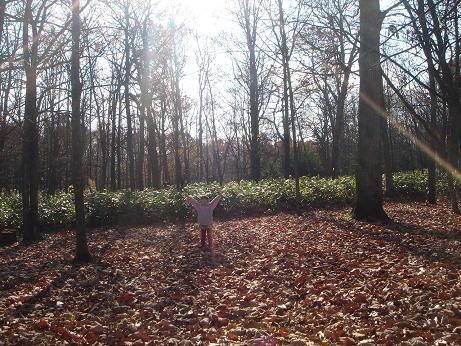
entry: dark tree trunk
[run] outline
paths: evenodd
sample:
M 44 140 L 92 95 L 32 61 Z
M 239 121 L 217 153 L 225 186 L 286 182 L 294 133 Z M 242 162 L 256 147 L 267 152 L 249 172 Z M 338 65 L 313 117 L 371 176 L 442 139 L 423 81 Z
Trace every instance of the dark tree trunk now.
M 71 6 L 72 16 L 72 46 L 71 69 L 71 87 L 72 109 L 72 164 L 76 218 L 76 253 L 75 260 L 78 262 L 88 262 L 92 259 L 88 249 L 85 225 L 84 194 L 84 180 L 82 160 L 83 149 L 82 136 L 82 119 L 80 109 L 81 94 L 80 71 L 80 35 L 81 31 L 80 14 L 80 0 L 74 0 Z
M 437 201 L 436 176 L 436 162 L 434 157 L 429 157 L 428 172 L 428 194 L 427 198 L 429 203 L 435 205 Z M 429 72 L 430 94 L 430 109 L 431 125 L 433 130 L 436 130 L 437 126 L 437 104 L 436 87 L 436 83 L 434 75 L 432 70 L 429 65 L 428 74 Z M 431 139 L 431 147 L 433 155 L 437 155 L 438 149 L 438 145 L 436 139 Z
M 6 106 L 9 104 L 7 102 L 9 89 L 4 94 L 4 107 L 0 100 L 0 190 L 3 186 L 3 167 L 4 147 L 6 139 L 6 114 L 7 110 Z M 3 41 L 4 17 L 5 17 L 6 1 L 4 0 L 0 0 L 0 46 Z M 3 59 L 0 59 L 0 77 L 2 77 L 2 73 Z M 9 72 L 8 84 L 12 83 L 11 82 L 11 72 Z M 1 93 L 1 82 L 0 84 L 0 95 Z
M 295 105 L 294 100 L 294 95 L 292 86 L 291 75 L 290 67 L 287 61 L 287 77 L 290 100 L 291 121 L 291 125 L 293 146 L 294 168 L 295 187 L 296 207 L 299 208 L 301 195 L 300 192 L 300 185 L 299 162 L 299 152 L 297 140 L 296 129 L 297 118 Z
M 150 170 L 152 187 L 156 188 L 156 189 L 160 188 L 161 183 L 160 182 L 160 170 L 158 153 L 157 148 L 157 129 L 156 122 L 153 116 L 152 107 L 148 105 L 147 112 L 147 116 L 148 138 L 148 150 Z
M 181 136 L 183 154 L 184 166 L 184 182 L 186 183 L 190 182 L 190 173 L 189 156 L 188 141 L 186 135 L 184 124 L 182 105 L 181 101 L 178 106 L 179 106 L 179 120 Z
M 58 135 L 56 129 L 59 124 L 59 115 L 57 119 L 54 107 L 55 101 L 53 95 L 50 99 L 50 110 L 51 122 L 48 135 L 49 139 L 49 146 L 48 151 L 49 159 L 48 157 L 47 182 L 47 189 L 49 194 L 53 194 L 57 191 L 58 187 L 57 176 L 57 169 L 58 147 Z
M 340 92 L 338 96 L 337 106 L 336 117 L 333 129 L 332 143 L 331 164 L 331 175 L 334 180 L 339 177 L 341 173 L 340 170 L 340 146 L 343 144 L 344 130 L 345 102 L 346 100 L 349 82 L 350 70 L 345 72 L 344 79 L 341 84 L 341 88 Z
M 146 114 L 147 118 L 149 137 L 148 150 L 149 158 L 149 162 L 154 159 L 152 150 L 155 149 L 155 155 L 156 153 L 156 148 L 152 148 L 152 137 L 151 133 L 153 132 L 152 119 L 152 115 L 150 111 L 151 106 L 151 102 L 149 94 L 150 77 L 149 70 L 150 72 L 149 63 L 149 48 L 148 41 L 147 22 L 143 22 L 142 41 L 143 46 L 142 53 L 142 61 L 138 64 L 138 68 L 140 76 L 141 96 L 140 128 L 138 160 L 138 167 L 137 171 L 138 177 L 138 189 L 144 189 L 144 171 L 145 149 L 145 142 L 144 138 Z M 153 171 L 149 168 L 150 176 Z M 155 132 L 153 137 L 155 141 Z
M 165 99 L 166 95 L 162 92 L 161 109 L 161 124 L 160 143 L 161 159 L 162 163 L 163 185 L 165 186 L 170 184 L 170 177 L 168 164 L 168 160 L 166 144 L 166 131 L 165 127 L 166 115 L 166 101 Z
M 389 128 L 387 120 L 383 117 L 381 120 L 381 134 L 382 146 L 384 162 L 385 186 L 385 195 L 388 197 L 393 197 L 395 194 L 393 175 L 392 158 L 390 146 L 389 135 Z
M 223 185 L 224 180 L 221 159 L 220 151 L 219 142 L 217 134 L 215 114 L 214 102 L 214 97 L 212 88 L 208 74 L 206 79 L 208 86 L 210 98 L 211 110 L 211 127 L 212 145 L 212 149 L 215 165 L 217 170 L 217 174 L 220 185 Z
M 145 142 L 144 138 L 145 134 L 145 107 L 141 107 L 139 119 L 140 128 L 139 129 L 139 147 L 137 160 L 137 190 L 144 190 L 144 171 L 145 149 Z
M 121 167 L 122 157 L 121 138 L 122 130 L 122 111 L 121 113 L 122 107 L 122 96 L 120 93 L 119 98 L 119 105 L 118 110 L 119 108 L 118 116 L 117 137 L 117 189 L 119 190 L 121 189 L 123 185 L 122 180 L 122 171 Z
M 177 71 L 178 65 L 175 61 L 173 68 L 171 76 L 171 87 L 174 93 L 173 100 L 174 106 L 173 104 L 174 110 L 172 117 L 173 135 L 174 164 L 175 174 L 175 183 L 178 188 L 182 188 L 184 184 L 184 179 L 182 171 L 182 165 L 180 155 L 181 154 L 180 147 L 181 142 L 180 139 L 180 123 L 181 113 L 180 94 L 178 76 L 179 71 Z
M 380 112 L 384 112 L 380 106 L 383 98 L 382 75 L 380 63 L 380 34 L 383 18 L 383 14 L 380 10 L 379 0 L 360 0 L 360 53 L 359 60 L 360 82 L 359 121 L 358 162 L 356 177 L 356 198 L 354 210 L 354 218 L 362 220 L 387 222 L 389 219 L 383 208 L 380 138 Z
M 249 86 L 250 120 L 250 175 L 251 179 L 256 181 L 260 180 L 261 176 L 260 151 L 259 134 L 259 103 L 258 80 L 258 76 L 256 54 L 257 22 L 256 14 L 254 13 L 256 4 L 250 4 L 248 0 L 244 0 L 243 3 L 244 29 L 246 37 L 246 41 L 248 52 L 249 62 Z
M 198 121 L 198 161 L 199 159 L 198 166 L 198 181 L 202 181 L 204 174 L 204 170 L 203 139 L 203 96 L 206 84 L 203 79 L 204 79 L 203 75 L 199 71 L 199 98 Z M 205 67 L 208 69 L 208 66 Z
M 114 191 L 117 189 L 116 172 L 116 150 L 117 142 L 116 144 L 117 125 L 116 121 L 117 113 L 117 105 L 119 97 L 120 91 L 120 82 L 121 81 L 117 80 L 117 86 L 115 90 L 111 96 L 111 137 L 110 160 L 110 182 L 111 190 Z M 114 81 L 115 78 L 111 79 Z
M 288 51 L 286 39 L 285 29 L 284 27 L 285 23 L 281 0 L 278 1 L 279 13 L 279 27 L 281 38 L 281 47 L 283 70 L 283 104 L 282 108 L 283 114 L 283 163 L 284 177 L 287 178 L 290 176 L 291 170 L 291 149 L 290 126 L 289 106 L 288 83 L 288 70 L 287 72 L 288 64 Z
M 23 203 L 23 242 L 30 243 L 37 241 L 39 237 L 37 228 L 38 220 L 38 195 L 39 175 L 38 168 L 39 164 L 38 151 L 39 134 L 38 129 L 37 90 L 37 72 L 38 50 L 38 41 L 36 23 L 34 22 L 32 10 L 32 0 L 27 0 L 25 9 L 23 31 L 24 63 L 26 79 L 25 107 L 23 129 L 23 151 L 22 155 L 23 183 L 22 199 Z M 29 40 L 29 25 L 32 30 L 32 41 Z
M 188 153 L 188 149 L 185 131 L 184 127 L 183 112 L 182 97 L 179 83 L 180 79 L 178 67 L 178 63 L 175 56 L 175 87 L 174 85 L 175 93 L 175 107 L 177 119 L 177 124 L 175 125 L 180 127 L 176 129 L 179 131 L 177 140 L 178 146 L 180 145 L 179 134 L 181 137 L 184 166 L 184 175 L 179 175 L 181 182 L 182 180 L 182 185 L 190 181 L 190 171 Z M 180 173 L 177 169 L 175 173 Z M 179 146 L 178 148 L 178 154 L 179 152 Z M 177 163 L 175 160 L 175 166 Z
M 457 128 L 457 124 L 455 112 L 453 109 L 455 107 L 450 107 L 450 101 L 448 107 L 448 123 L 447 146 L 449 160 L 452 166 L 453 171 L 449 170 L 448 173 L 448 191 L 453 213 L 457 214 L 461 213 L 459 208 L 455 177 L 456 175 L 454 171 L 457 169 L 458 163 L 459 144 L 459 140 Z
M 133 140 L 132 119 L 130 107 L 130 97 L 129 93 L 130 77 L 130 43 L 129 20 L 129 14 L 128 1 L 126 0 L 125 5 L 125 29 L 124 27 L 125 35 L 125 48 L 125 69 L 124 92 L 125 106 L 127 126 L 127 144 L 128 166 L 128 172 L 129 186 L 131 190 L 135 190 L 136 186 L 135 181 L 134 153 Z

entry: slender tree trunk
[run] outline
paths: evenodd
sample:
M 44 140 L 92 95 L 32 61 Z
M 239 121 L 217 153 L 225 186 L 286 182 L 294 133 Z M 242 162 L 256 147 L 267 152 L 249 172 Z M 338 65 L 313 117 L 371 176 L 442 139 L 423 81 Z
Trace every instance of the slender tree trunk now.
M 286 177 L 290 169 L 290 141 L 289 126 L 291 126 L 293 145 L 293 154 L 295 183 L 296 201 L 296 206 L 299 207 L 300 199 L 299 165 L 299 156 L 296 131 L 296 122 L 297 117 L 291 78 L 290 61 L 290 54 L 288 50 L 286 30 L 285 29 L 285 18 L 282 1 L 278 0 L 279 27 L 281 39 L 281 47 L 283 69 L 284 99 L 284 147 L 285 163 L 284 172 Z
M 24 62 L 26 78 L 26 86 L 25 105 L 23 129 L 23 151 L 22 156 L 23 178 L 23 189 L 22 193 L 23 209 L 23 239 L 24 243 L 31 243 L 37 241 L 39 237 L 37 228 L 38 220 L 38 178 L 39 174 L 38 169 L 38 138 L 39 134 L 38 129 L 37 90 L 37 79 L 38 39 L 32 11 L 32 0 L 27 0 L 25 9 L 23 31 Z M 29 40 L 29 25 L 32 30 L 32 41 Z
M 54 100 L 52 100 L 50 108 L 51 118 L 51 126 L 49 136 L 50 145 L 49 146 L 49 156 L 48 179 L 48 193 L 53 194 L 57 191 L 58 187 L 57 176 L 57 169 L 58 147 L 58 140 L 56 130 L 57 126 L 56 121 L 59 125 L 59 119 L 56 119 L 56 116 L 54 108 Z
M 140 126 L 139 131 L 139 145 L 137 167 L 137 186 L 138 190 L 144 190 L 144 171 L 145 149 L 145 142 L 144 138 L 145 134 L 145 107 L 141 106 L 139 121 Z
M 256 14 L 254 13 L 256 4 L 250 4 L 248 0 L 243 1 L 244 28 L 246 36 L 246 41 L 248 52 L 249 62 L 249 83 L 250 123 L 250 175 L 252 180 L 259 181 L 261 177 L 259 126 L 259 103 L 258 80 L 258 76 L 256 56 L 257 21 Z
M 198 167 L 198 181 L 202 181 L 204 173 L 203 174 L 204 169 L 203 158 L 203 95 L 205 87 L 205 83 L 204 83 L 202 74 L 200 72 L 199 79 L 199 108 L 198 113 L 199 111 L 198 118 L 198 156 L 199 160 Z
M 5 171 L 4 169 L 6 168 L 4 164 L 5 152 L 5 146 L 7 134 L 7 119 L 8 113 L 9 95 L 12 85 L 12 62 L 10 62 L 10 68 L 8 72 L 8 78 L 6 83 L 6 87 L 4 92 L 3 105 L 2 109 L 0 113 L 0 188 L 7 186 L 6 181 L 7 181 Z M 20 89 L 22 89 L 22 82 L 20 85 Z
M 119 97 L 120 89 L 120 82 L 121 81 L 117 80 L 117 86 L 111 96 L 111 136 L 110 169 L 110 178 L 111 190 L 114 191 L 117 189 L 116 172 L 116 140 L 117 126 L 116 122 L 117 112 L 117 105 Z M 115 78 L 112 79 L 114 82 Z
M 166 95 L 162 92 L 161 109 L 161 124 L 160 143 L 160 147 L 162 163 L 163 181 L 163 185 L 166 186 L 170 184 L 170 176 L 168 164 L 168 159 L 166 147 L 166 132 L 165 128 L 166 114 L 166 101 L 165 99 Z
M 383 154 L 384 162 L 384 170 L 386 186 L 385 191 L 385 195 L 388 197 L 393 197 L 395 194 L 393 175 L 392 160 L 390 148 L 389 137 L 389 128 L 388 124 L 387 119 L 383 118 L 381 121 L 381 137 Z
M 184 181 L 182 173 L 182 168 L 180 156 L 180 145 L 178 117 L 177 110 L 173 116 L 173 142 L 174 156 L 175 178 L 175 183 L 178 188 L 180 188 L 184 185 Z
M 6 109 L 9 90 L 4 93 L 4 98 L 5 102 L 3 104 L 0 100 L 0 190 L 3 185 L 3 167 L 4 147 L 6 139 L 6 135 L 5 131 L 6 127 Z M 6 0 L 0 0 L 0 46 L 2 45 L 3 39 L 4 21 L 6 5 Z M 0 59 L 0 79 L 2 76 L 3 71 L 2 67 L 4 62 L 3 59 Z M 11 72 L 9 72 L 8 84 L 10 84 L 11 78 Z M 1 89 L 2 85 L 0 82 L 0 95 L 2 90 Z
M 189 164 L 187 143 L 184 126 L 183 113 L 182 99 L 181 92 L 179 84 L 179 72 L 176 66 L 175 69 L 175 104 L 176 114 L 178 118 L 177 120 L 181 137 L 183 154 L 184 166 L 184 176 L 181 176 L 182 184 L 186 183 L 190 181 L 190 168 Z M 177 66 L 177 62 L 176 61 L 174 65 Z M 179 137 L 178 142 L 179 144 Z
M 212 130 L 213 154 L 216 167 L 217 171 L 218 179 L 221 186 L 224 180 L 223 178 L 223 174 L 219 146 L 219 142 L 217 134 L 216 125 L 215 114 L 214 101 L 215 103 L 212 87 L 209 79 L 207 75 L 207 82 L 209 90 L 211 109 L 211 120 Z
M 149 162 L 151 174 L 151 182 L 153 187 L 157 189 L 160 188 L 160 171 L 158 154 L 157 149 L 157 130 L 156 121 L 153 116 L 152 107 L 148 105 L 147 112 L 148 139 L 148 146 Z
M 453 108 L 452 109 L 449 104 L 448 117 L 448 122 L 447 147 L 449 160 L 453 167 L 457 168 L 458 164 L 459 143 L 459 139 L 457 131 L 457 126 Z M 453 172 L 448 171 L 448 191 L 453 213 L 457 214 L 461 214 L 458 203 L 458 199 L 457 192 L 456 183 Z
M 173 134 L 174 165 L 175 171 L 175 183 L 178 188 L 182 188 L 184 184 L 184 178 L 182 172 L 182 165 L 180 157 L 180 130 L 179 125 L 181 115 L 180 112 L 182 111 L 179 99 L 181 98 L 180 92 L 177 88 L 179 87 L 179 83 L 177 83 L 177 75 L 178 71 L 176 70 L 178 66 L 175 62 L 171 76 L 171 87 L 173 91 L 174 95 L 173 99 L 174 105 L 174 111 L 172 116 Z
M 118 116 L 117 137 L 117 189 L 119 190 L 124 186 L 122 182 L 122 149 L 121 144 L 122 122 L 122 96 L 123 95 L 119 94 L 119 105 L 118 110 L 119 108 Z
M 333 179 L 337 179 L 341 175 L 340 168 L 340 147 L 343 143 L 344 133 L 344 126 L 345 104 L 348 89 L 350 72 L 349 70 L 345 72 L 344 79 L 341 84 L 341 89 L 338 97 L 337 106 L 336 117 L 333 129 L 332 145 L 331 162 L 331 169 L 332 167 L 331 175 Z
M 434 74 L 430 66 L 428 70 L 429 75 L 430 91 L 430 109 L 431 125 L 434 131 L 437 127 L 437 106 L 436 83 Z M 428 194 L 427 198 L 429 203 L 435 205 L 437 201 L 436 176 L 436 163 L 434 157 L 429 157 L 428 174 Z M 431 139 L 431 146 L 433 155 L 437 155 L 438 149 L 437 141 L 435 139 Z
M 84 192 L 84 178 L 82 160 L 83 149 L 82 136 L 82 121 L 80 109 L 81 94 L 80 71 L 80 35 L 81 31 L 80 14 L 80 0 L 74 0 L 71 7 L 72 15 L 72 46 L 71 69 L 71 86 L 72 108 L 72 164 L 74 187 L 74 193 L 76 216 L 76 253 L 75 260 L 78 262 L 89 262 L 91 258 L 88 248 L 85 227 Z
M 125 0 L 125 38 L 124 42 L 125 46 L 125 70 L 124 91 L 125 105 L 127 128 L 127 144 L 128 166 L 128 172 L 129 186 L 131 190 L 135 190 L 136 186 L 135 181 L 134 153 L 133 140 L 132 119 L 130 107 L 130 97 L 129 93 L 130 77 L 130 43 L 129 20 L 129 5 L 128 0 Z
M 291 121 L 293 146 L 294 164 L 295 191 L 296 201 L 296 206 L 299 210 L 301 196 L 300 191 L 300 184 L 299 163 L 299 156 L 297 139 L 296 128 L 297 117 L 295 104 L 294 101 L 294 95 L 292 86 L 291 75 L 290 67 L 287 61 L 287 77 L 289 91 L 290 101 Z
M 360 81 L 359 122 L 358 164 L 356 176 L 356 198 L 354 212 L 354 218 L 363 220 L 388 222 L 389 219 L 383 208 L 380 143 L 380 112 L 384 112 L 380 107 L 383 98 L 382 75 L 380 63 L 380 34 L 383 18 L 383 14 L 380 10 L 379 0 L 360 0 L 360 54 L 359 59 Z
M 291 170 L 291 149 L 290 126 L 289 105 L 288 84 L 287 61 L 287 49 L 286 44 L 282 43 L 282 47 L 283 67 L 283 146 L 284 158 L 283 163 L 284 173 L 284 177 L 287 178 L 290 176 Z M 283 38 L 284 36 L 282 33 L 282 42 L 286 42 Z M 284 15 L 280 14 L 281 22 Z M 281 28 L 281 34 L 282 32 L 282 24 L 280 24 Z
M 188 142 L 184 126 L 184 123 L 182 107 L 182 101 L 179 105 L 179 111 L 180 109 L 179 116 L 180 114 L 179 120 L 181 136 L 183 154 L 184 166 L 184 182 L 186 183 L 190 182 L 190 168 L 189 159 L 188 152 L 189 154 Z

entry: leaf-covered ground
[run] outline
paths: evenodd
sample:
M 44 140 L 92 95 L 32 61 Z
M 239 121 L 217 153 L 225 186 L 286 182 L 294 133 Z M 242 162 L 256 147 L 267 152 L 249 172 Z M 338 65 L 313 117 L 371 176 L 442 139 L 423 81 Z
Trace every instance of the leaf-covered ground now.
M 395 223 L 387 227 L 351 221 L 347 210 L 314 210 L 301 216 L 285 214 L 231 220 L 216 223 L 216 249 L 213 255 L 198 248 L 198 233 L 194 225 L 96 230 L 89 235 L 91 249 L 96 258 L 92 265 L 81 267 L 72 266 L 73 234 L 69 232 L 46 235 L 42 242 L 26 248 L 17 245 L 0 249 L 0 344 L 62 343 L 89 344 L 205 344 L 212 343 L 272 345 L 337 344 L 348 345 L 397 344 L 461 344 L 461 218 L 453 216 L 444 206 L 432 207 L 416 203 L 389 203 L 386 207 Z

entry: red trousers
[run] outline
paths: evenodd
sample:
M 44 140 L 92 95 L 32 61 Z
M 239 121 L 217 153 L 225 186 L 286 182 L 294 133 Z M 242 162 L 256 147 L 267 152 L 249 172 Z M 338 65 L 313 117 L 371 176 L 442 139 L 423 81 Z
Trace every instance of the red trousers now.
M 201 228 L 201 245 L 203 248 L 206 244 L 206 240 L 208 240 L 208 245 L 211 249 L 212 245 L 212 229 L 210 228 Z

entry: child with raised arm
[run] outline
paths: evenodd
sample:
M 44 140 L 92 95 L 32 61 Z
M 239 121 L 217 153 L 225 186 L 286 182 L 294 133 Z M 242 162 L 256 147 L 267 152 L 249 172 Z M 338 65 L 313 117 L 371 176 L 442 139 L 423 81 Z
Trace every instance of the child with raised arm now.
M 212 235 L 213 219 L 213 211 L 217 206 L 222 196 L 223 195 L 219 194 L 210 202 L 208 196 L 204 196 L 200 197 L 199 201 L 195 200 L 192 196 L 188 196 L 188 201 L 191 205 L 197 212 L 198 222 L 201 232 L 201 247 L 204 248 L 205 247 L 206 239 L 208 240 L 208 246 L 211 252 L 212 248 L 213 239 Z

